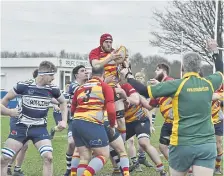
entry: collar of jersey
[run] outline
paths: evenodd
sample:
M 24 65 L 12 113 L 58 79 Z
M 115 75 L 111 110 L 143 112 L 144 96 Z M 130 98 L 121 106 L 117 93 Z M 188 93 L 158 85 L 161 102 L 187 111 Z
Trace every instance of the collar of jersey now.
M 185 73 L 183 76 L 183 78 L 189 77 L 192 76 L 200 77 L 199 73 L 193 72 L 187 72 L 189 73 Z

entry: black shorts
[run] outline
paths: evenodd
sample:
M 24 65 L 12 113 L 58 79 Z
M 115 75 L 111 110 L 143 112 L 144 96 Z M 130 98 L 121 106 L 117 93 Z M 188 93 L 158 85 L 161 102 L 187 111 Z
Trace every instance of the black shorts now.
M 223 121 L 220 122 L 216 124 L 214 124 L 215 131 L 215 135 L 219 136 L 223 136 Z
M 133 136 L 134 136 L 135 134 L 138 139 L 142 137 L 148 137 L 149 139 L 150 133 L 150 122 L 148 118 L 144 118 L 146 119 L 137 120 L 129 123 L 126 123 L 126 140 L 127 140 Z
M 24 144 L 29 140 L 32 140 L 34 144 L 39 141 L 46 139 L 49 139 L 49 134 L 46 125 L 30 126 L 29 127 L 23 124 L 12 124 L 14 125 L 10 125 L 10 133 L 8 137 L 18 141 Z
M 172 129 L 173 125 L 172 123 L 164 123 L 161 129 L 160 137 L 170 137 L 172 133 Z
M 120 135 L 119 131 L 116 129 L 115 130 L 115 134 L 112 136 L 109 129 L 109 121 L 105 121 L 104 124 L 105 129 L 109 140 L 109 144 L 110 143 L 116 140 Z

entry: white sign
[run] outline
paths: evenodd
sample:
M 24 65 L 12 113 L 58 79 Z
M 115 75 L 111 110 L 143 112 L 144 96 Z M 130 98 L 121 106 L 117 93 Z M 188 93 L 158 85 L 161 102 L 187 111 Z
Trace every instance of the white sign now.
M 69 59 L 61 59 L 60 57 L 59 62 L 59 66 L 62 67 L 66 67 L 73 68 L 79 65 L 85 65 L 83 66 L 88 67 L 90 66 L 89 61 L 85 60 L 81 60 Z

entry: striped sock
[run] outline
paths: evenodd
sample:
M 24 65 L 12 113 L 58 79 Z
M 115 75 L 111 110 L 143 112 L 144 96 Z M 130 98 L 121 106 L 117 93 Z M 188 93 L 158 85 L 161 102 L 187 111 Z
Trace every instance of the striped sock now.
M 138 150 L 138 157 L 141 159 L 145 159 L 146 157 L 146 155 L 144 151 L 140 150 Z
M 21 170 L 21 166 L 15 166 L 14 168 L 14 172 L 19 172 Z
M 81 160 L 78 166 L 77 171 L 77 175 L 80 176 L 83 174 L 86 169 L 88 165 L 88 162 L 87 161 L 83 161 Z
M 126 129 L 118 129 L 119 132 L 124 142 L 126 141 Z
M 118 153 L 112 148 L 110 148 L 110 155 L 116 163 L 118 165 L 120 161 L 120 159 Z
M 161 171 L 164 170 L 164 166 L 162 162 L 161 164 L 156 165 L 156 169 L 157 171 Z
M 71 176 L 76 176 L 77 174 L 77 169 L 80 161 L 80 157 L 78 155 L 74 155 L 72 156 L 71 167 Z
M 67 170 L 71 170 L 71 165 L 72 155 L 71 155 L 67 153 L 66 154 L 66 158 Z
M 131 160 L 132 164 L 134 164 L 138 163 L 137 157 L 132 157 Z
M 120 157 L 120 167 L 121 167 L 123 172 L 123 176 L 129 176 L 129 160 L 126 154 L 122 155 Z
M 152 124 L 154 124 L 156 116 L 155 114 L 152 114 Z
M 221 163 L 223 152 L 222 152 L 218 154 L 216 158 L 216 162 L 215 167 L 217 169 L 221 167 Z
M 102 169 L 105 163 L 105 158 L 102 156 L 98 156 L 94 158 L 90 161 L 90 162 L 83 174 L 82 176 L 92 176 L 96 173 Z
M 8 169 L 11 169 L 12 165 L 10 164 L 8 164 Z

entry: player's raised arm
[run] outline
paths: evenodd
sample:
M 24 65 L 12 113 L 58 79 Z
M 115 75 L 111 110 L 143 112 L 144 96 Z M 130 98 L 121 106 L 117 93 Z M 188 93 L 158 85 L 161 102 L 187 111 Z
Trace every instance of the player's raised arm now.
M 106 108 L 108 114 L 108 118 L 110 122 L 110 126 L 113 128 L 115 126 L 116 116 L 115 106 L 114 101 L 114 97 L 113 90 L 110 86 L 103 82 L 102 83 L 103 93 L 105 98 L 105 102 Z
M 127 98 L 131 104 L 138 105 L 139 105 L 140 101 L 140 97 L 139 93 L 135 92 L 137 91 L 129 84 L 128 83 L 124 84 L 121 86 L 123 90 L 124 89 L 126 93 L 127 91 Z
M 100 45 L 99 47 L 92 50 L 89 55 L 90 64 L 94 67 L 96 68 L 103 67 L 107 64 L 113 60 L 119 59 L 122 56 L 119 54 L 115 52 L 117 51 L 113 50 L 112 45 L 113 39 L 111 35 L 109 34 L 103 34 L 100 39 Z M 105 55 L 101 55 L 102 51 L 104 54 Z M 102 59 L 103 58 L 105 59 Z
M 151 106 L 149 101 L 144 98 L 144 97 L 140 95 L 140 101 L 143 107 L 150 111 L 155 107 L 153 107 Z

